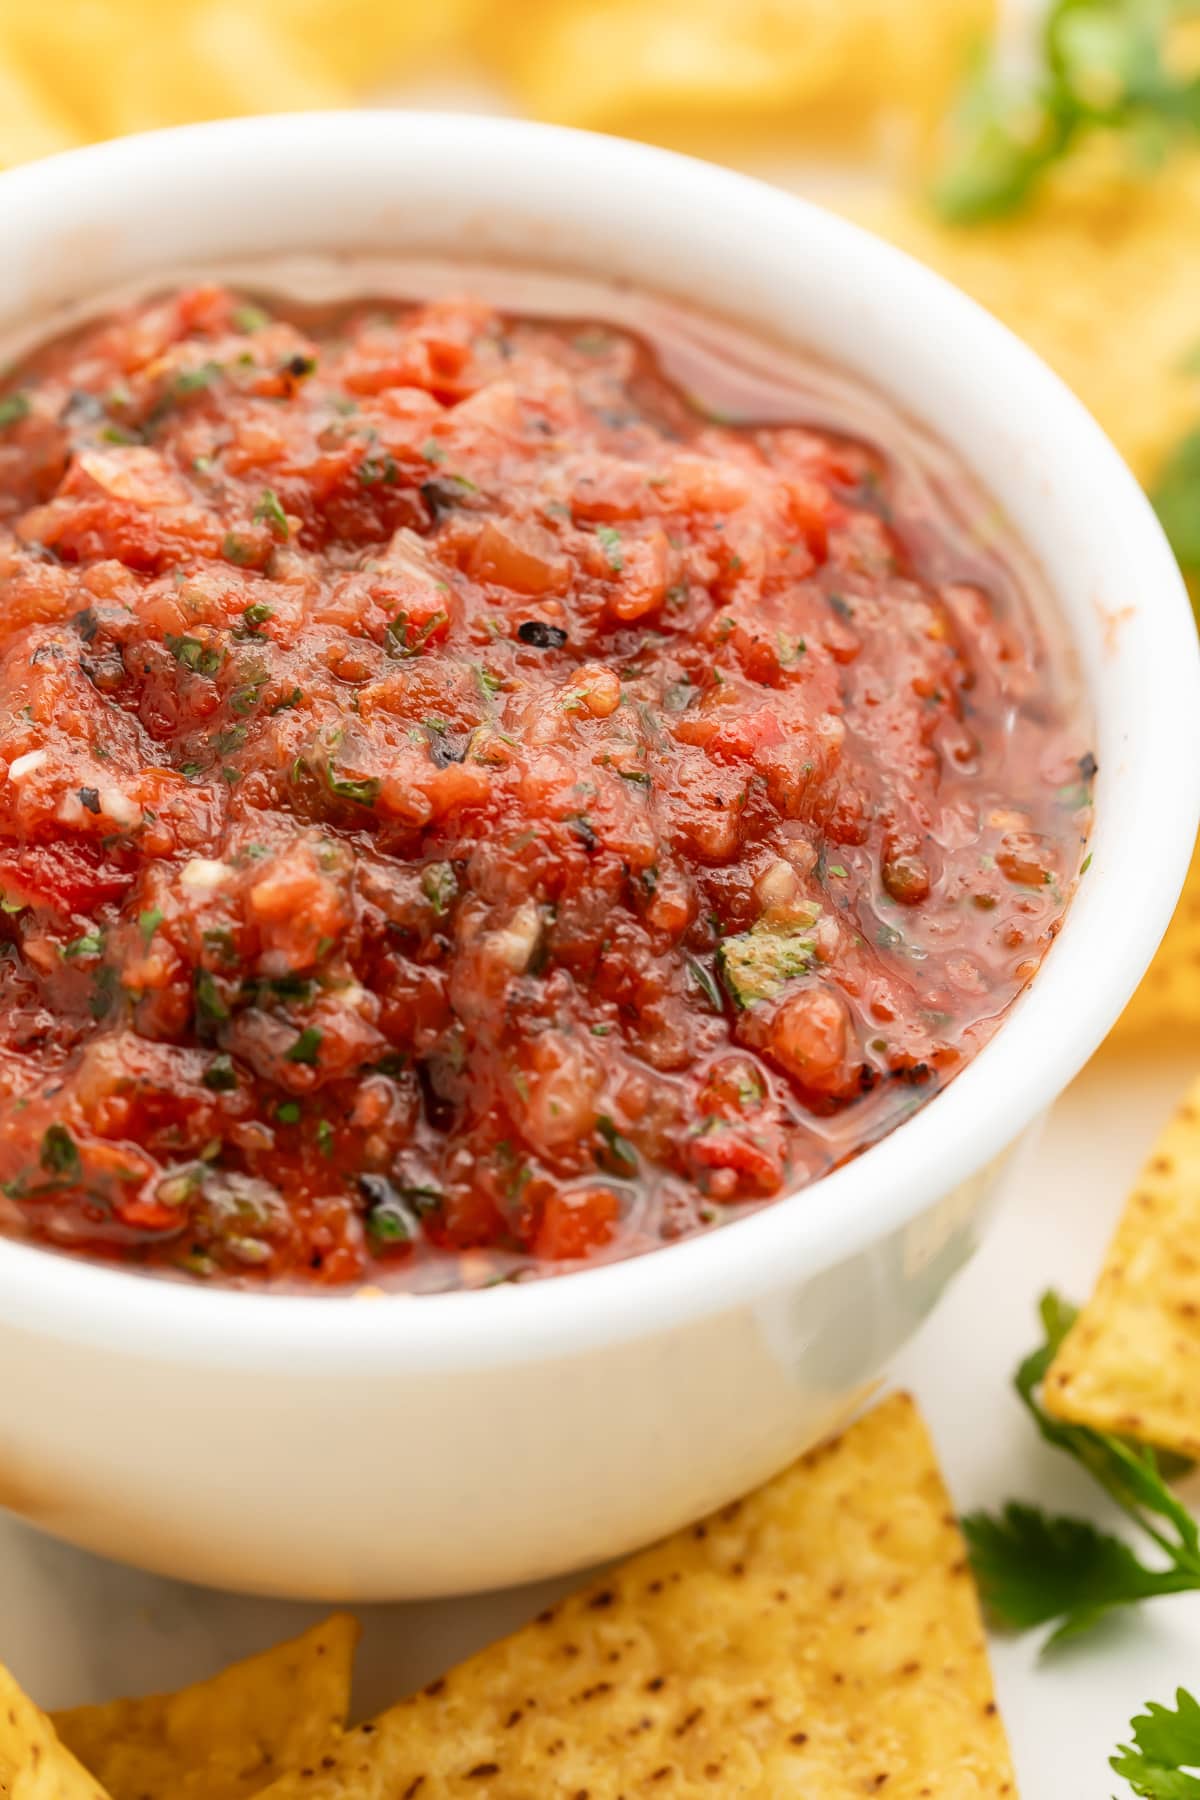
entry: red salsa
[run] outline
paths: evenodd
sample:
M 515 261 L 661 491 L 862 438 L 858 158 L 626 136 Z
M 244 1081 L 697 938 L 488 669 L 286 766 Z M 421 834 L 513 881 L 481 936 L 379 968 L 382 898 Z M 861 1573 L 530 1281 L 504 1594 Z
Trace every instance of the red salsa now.
M 364 1283 L 426 1290 L 484 1283 L 624 1255 L 703 1230 L 810 1182 L 887 1131 L 955 1074 L 996 1028 L 1055 936 L 1083 856 L 1095 767 L 1019 581 L 983 579 L 947 494 L 909 478 L 905 450 L 834 423 L 731 421 L 703 409 L 640 334 L 603 324 L 506 315 L 473 298 L 309 308 L 204 284 L 126 307 L 27 356 L 0 392 L 0 1218 L 8 1234 L 198 1279 L 346 1289 Z

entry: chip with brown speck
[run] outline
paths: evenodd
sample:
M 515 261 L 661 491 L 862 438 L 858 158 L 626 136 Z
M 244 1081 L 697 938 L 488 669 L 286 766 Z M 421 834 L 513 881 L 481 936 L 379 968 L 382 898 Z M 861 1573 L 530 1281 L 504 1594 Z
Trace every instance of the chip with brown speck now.
M 346 1722 L 358 1625 L 349 1615 L 336 1614 L 297 1638 L 229 1667 L 211 1679 L 173 1693 L 70 1709 L 52 1716 L 60 1737 L 117 1800 L 243 1800 L 286 1771 L 309 1767 L 309 1790 L 316 1780 L 315 1763 L 325 1770 Z
M 7 1670 L 0 1666 L 0 1794 L 10 1800 L 110 1800 L 104 1789 L 61 1742 L 50 1719 L 27 1697 Z
M 1200 1086 L 1197 1082 L 1165 1130 L 1144 1167 L 1111 1242 L 1096 1289 L 1064 1341 L 1048 1373 L 1043 1391 L 1046 1409 L 1059 1418 L 1105 1431 L 1130 1436 L 1192 1458 L 1200 1456 Z
M 992 1689 L 977 1599 L 971 1584 L 950 1576 L 964 1551 L 926 1432 L 911 1400 L 899 1395 L 881 1404 L 819 1456 L 806 1458 L 747 1499 L 734 1517 L 712 1516 L 702 1537 L 689 1527 L 562 1603 L 552 1623 L 531 1625 L 460 1666 L 442 1694 L 420 1693 L 377 1718 L 374 1736 L 348 1733 L 333 1770 L 306 1784 L 284 1777 L 262 1800 L 389 1800 L 419 1790 L 420 1800 L 478 1800 L 480 1766 L 501 1766 L 486 1782 L 488 1800 L 571 1800 L 583 1790 L 594 1800 L 667 1793 L 675 1800 L 714 1800 L 713 1768 L 719 1768 L 720 1794 L 755 1800 L 871 1794 L 886 1770 L 888 1800 L 913 1800 L 926 1787 L 940 1800 L 1000 1800 L 1014 1781 L 1001 1723 L 987 1711 Z M 533 1687 L 540 1706 L 509 1724 Z M 607 1660 L 614 1643 L 628 1646 L 617 1670 Z M 771 1603 L 785 1580 L 789 1604 Z M 567 1641 L 580 1648 L 576 1659 L 560 1655 Z M 904 1597 L 892 1604 L 884 1596 L 896 1584 Z M 886 1516 L 893 1528 L 881 1537 L 874 1528 Z

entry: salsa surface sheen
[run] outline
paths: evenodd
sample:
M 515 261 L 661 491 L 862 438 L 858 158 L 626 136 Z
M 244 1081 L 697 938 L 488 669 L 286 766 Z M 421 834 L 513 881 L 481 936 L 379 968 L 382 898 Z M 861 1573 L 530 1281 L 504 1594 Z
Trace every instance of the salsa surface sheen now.
M 949 498 L 906 468 L 907 448 L 805 423 L 724 423 L 690 397 L 639 335 L 603 324 L 510 316 L 474 299 L 307 308 L 206 284 L 131 305 L 28 356 L 0 394 L 0 1218 L 10 1234 L 196 1278 L 293 1286 L 474 1286 L 650 1249 L 802 1186 L 876 1139 L 942 1086 L 989 1037 L 1048 949 L 1081 866 L 1095 767 L 1026 598 L 994 555 L 982 566 Z

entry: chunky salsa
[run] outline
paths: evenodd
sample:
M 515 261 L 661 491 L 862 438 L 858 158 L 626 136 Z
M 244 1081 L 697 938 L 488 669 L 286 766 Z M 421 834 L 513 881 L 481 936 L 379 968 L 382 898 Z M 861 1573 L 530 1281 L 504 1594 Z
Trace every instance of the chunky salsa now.
M 687 393 L 643 336 L 605 324 L 509 315 L 471 298 L 311 307 L 201 284 L 125 307 L 26 356 L 0 388 L 0 1217 L 7 1233 L 193 1278 L 286 1286 L 454 1288 L 623 1255 L 700 1231 L 807 1183 L 877 1138 L 944 1084 L 992 1033 L 1053 939 L 1081 864 L 1095 768 L 1018 582 L 982 579 L 948 496 L 906 477 L 904 450 L 829 424 L 730 422 Z

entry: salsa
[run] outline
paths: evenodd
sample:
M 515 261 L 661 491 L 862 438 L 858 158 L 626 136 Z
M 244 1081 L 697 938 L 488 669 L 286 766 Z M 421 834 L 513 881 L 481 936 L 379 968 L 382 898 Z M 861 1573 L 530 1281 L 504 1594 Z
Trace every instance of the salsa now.
M 667 350 L 624 326 L 508 313 L 475 297 L 313 306 L 207 283 L 126 305 L 26 355 L 0 388 L 0 1219 L 8 1234 L 199 1280 L 314 1288 L 475 1286 L 644 1251 L 795 1191 L 878 1138 L 945 1084 L 993 1033 L 1056 935 L 1084 855 L 1095 767 L 1030 597 L 1006 561 L 984 503 L 964 530 L 961 495 L 914 477 L 905 440 L 874 442 L 844 421 L 719 416 L 667 369 Z

